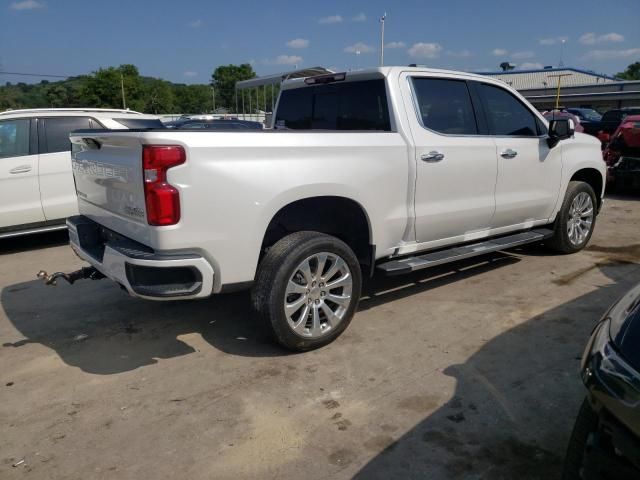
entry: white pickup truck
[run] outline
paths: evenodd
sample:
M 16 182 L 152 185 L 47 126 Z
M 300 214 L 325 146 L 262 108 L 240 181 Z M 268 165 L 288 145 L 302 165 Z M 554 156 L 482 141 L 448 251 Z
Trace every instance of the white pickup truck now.
M 285 81 L 274 114 L 274 129 L 262 131 L 180 131 L 165 129 L 72 132 L 73 166 L 81 215 L 68 219 L 71 245 L 95 275 L 109 277 L 133 295 L 155 300 L 200 298 L 240 288 L 252 288 L 252 303 L 261 316 L 270 326 L 278 342 L 291 349 L 306 350 L 332 342 L 347 327 L 358 305 L 363 275 L 403 273 L 540 240 L 562 253 L 581 251 L 591 237 L 604 192 L 605 167 L 596 138 L 574 132 L 570 120 L 547 121 L 522 96 L 499 80 L 466 73 L 407 67 L 389 67 Z

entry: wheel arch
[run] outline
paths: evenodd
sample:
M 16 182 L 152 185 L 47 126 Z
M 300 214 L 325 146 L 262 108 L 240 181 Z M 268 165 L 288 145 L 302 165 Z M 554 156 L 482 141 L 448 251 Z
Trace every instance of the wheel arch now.
M 570 181 L 581 181 L 590 185 L 596 194 L 597 208 L 600 209 L 602 202 L 604 184 L 604 180 L 600 171 L 591 167 L 586 167 L 578 170 L 571 175 Z
M 371 222 L 366 210 L 361 204 L 354 199 L 338 195 L 323 195 L 306 197 L 292 201 L 280 208 L 273 216 L 269 222 L 263 235 L 260 252 L 260 260 L 268 248 L 287 235 L 299 231 L 316 231 L 334 236 L 345 242 L 353 250 L 361 264 L 373 267 L 375 256 L 375 247 L 372 243 L 373 235 Z

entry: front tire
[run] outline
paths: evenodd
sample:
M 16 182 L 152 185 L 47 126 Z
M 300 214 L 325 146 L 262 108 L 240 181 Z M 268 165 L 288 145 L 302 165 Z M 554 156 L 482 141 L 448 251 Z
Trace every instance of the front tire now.
M 252 302 L 255 309 L 269 326 L 277 342 L 289 350 L 305 351 L 321 347 L 332 342 L 346 329 L 355 313 L 361 293 L 361 271 L 357 258 L 349 246 L 335 237 L 313 231 L 303 231 L 288 235 L 271 247 L 260 264 L 252 292 Z
M 596 196 L 591 186 L 585 182 L 579 181 L 571 181 L 568 186 L 563 203 L 556 219 L 553 236 L 548 242 L 548 246 L 557 251 L 566 254 L 578 252 L 586 246 L 590 239 L 596 223 L 596 207 L 597 203 Z

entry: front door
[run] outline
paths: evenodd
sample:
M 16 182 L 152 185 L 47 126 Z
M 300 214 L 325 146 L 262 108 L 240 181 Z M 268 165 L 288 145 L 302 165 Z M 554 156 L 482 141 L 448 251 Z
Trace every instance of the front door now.
M 415 148 L 417 176 L 415 191 L 415 230 L 417 243 L 435 242 L 439 245 L 478 238 L 490 227 L 495 208 L 494 194 L 497 174 L 496 146 L 493 138 L 480 135 L 474 108 L 466 81 L 425 76 L 415 76 L 408 78 L 409 92 L 413 104 L 406 105 Z
M 44 221 L 45 219 L 41 205 L 38 175 L 38 157 L 37 152 L 32 151 L 31 146 L 36 143 L 30 141 L 31 119 L 9 119 L 0 121 L 0 229 Z
M 562 174 L 561 148 L 549 148 L 546 141 L 546 127 L 527 106 L 506 89 L 494 85 L 479 83 L 478 91 L 483 103 L 490 132 L 494 136 L 497 149 L 498 172 L 496 188 L 496 209 L 492 224 L 493 228 L 510 227 L 518 228 L 529 225 L 533 222 L 547 219 L 551 216 L 558 197 Z

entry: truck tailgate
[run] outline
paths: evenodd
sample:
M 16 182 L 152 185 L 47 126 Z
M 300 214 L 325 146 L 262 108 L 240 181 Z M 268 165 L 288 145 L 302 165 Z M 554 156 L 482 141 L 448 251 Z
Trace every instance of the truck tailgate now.
M 70 135 L 72 143 L 72 164 L 79 204 L 80 212 L 105 226 L 147 245 L 149 240 L 149 226 L 147 225 L 142 166 L 142 146 L 139 132 L 76 131 Z

